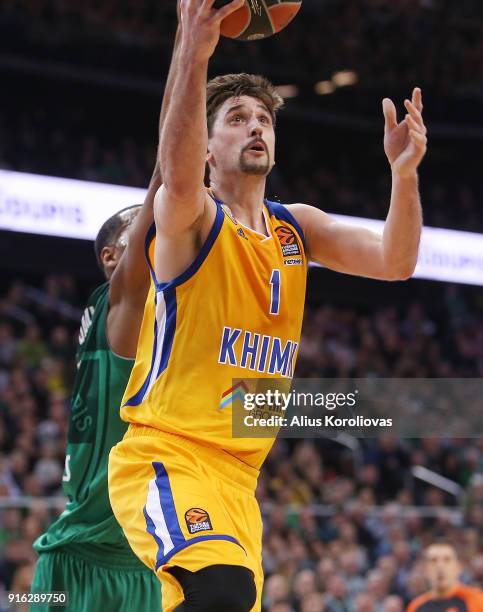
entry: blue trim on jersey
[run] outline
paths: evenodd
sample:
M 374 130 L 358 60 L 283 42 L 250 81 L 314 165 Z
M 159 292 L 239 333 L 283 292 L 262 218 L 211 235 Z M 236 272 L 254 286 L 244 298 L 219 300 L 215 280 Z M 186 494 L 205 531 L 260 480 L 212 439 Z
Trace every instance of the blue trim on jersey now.
M 176 330 L 177 305 L 176 294 L 176 287 L 162 291 L 165 302 L 166 316 L 164 335 L 162 341 L 160 362 L 153 385 L 162 373 L 167 367 L 169 360 Z M 154 342 L 150 369 L 141 387 L 123 406 L 138 406 L 145 398 L 153 370 L 158 344 L 158 323 L 155 316 L 154 335 Z M 155 294 L 155 310 L 156 308 L 159 294 Z
M 216 216 L 212 227 L 206 240 L 197 256 L 184 272 L 169 282 L 161 283 L 156 283 L 156 290 L 159 291 L 167 291 L 166 290 L 180 285 L 185 282 L 195 274 L 201 266 L 208 255 L 221 230 L 225 216 L 220 202 L 213 198 L 216 204 L 217 208 Z
M 165 330 L 162 349 L 160 365 L 156 376 L 156 380 L 167 367 L 170 356 L 176 329 L 177 306 L 176 295 L 176 287 L 172 287 L 163 291 L 166 307 L 166 317 Z
M 202 541 L 211 540 L 220 540 L 227 541 L 239 546 L 244 551 L 246 556 L 246 552 L 244 548 L 237 539 L 232 536 L 224 535 L 208 535 L 204 536 L 198 536 L 194 538 L 187 540 L 179 546 L 174 548 L 167 554 L 163 557 L 161 559 L 158 552 L 157 559 L 155 569 L 158 570 L 160 566 L 166 563 L 176 554 L 182 550 L 190 546 Z
M 146 235 L 144 245 L 145 255 L 150 272 L 154 283 L 156 284 L 157 280 L 156 279 L 155 273 L 150 261 L 149 254 L 149 247 L 152 241 L 156 234 L 155 222 L 153 222 L 149 228 Z
M 300 226 L 294 217 L 287 208 L 283 205 L 279 203 L 266 200 L 265 199 L 265 203 L 268 209 L 270 214 L 281 220 L 285 221 L 290 224 L 295 228 L 301 239 L 305 250 L 306 246 L 305 238 L 304 234 Z
M 165 556 L 164 551 L 164 543 L 156 533 L 156 527 L 145 506 L 143 511 L 146 522 L 146 530 L 154 539 L 158 547 L 158 551 L 156 557 L 156 570 L 163 565 L 177 553 L 187 547 L 202 541 L 211 540 L 222 540 L 230 542 L 240 546 L 245 553 L 245 549 L 235 537 L 227 535 L 203 535 L 188 539 L 184 536 L 180 526 L 167 471 L 164 465 L 160 462 L 153 462 L 152 465 L 156 474 L 155 483 L 159 493 L 159 502 L 169 535 L 174 546 Z
M 168 474 L 163 464 L 159 462 L 153 462 L 152 465 L 156 473 L 155 482 L 159 497 L 159 508 L 163 516 L 173 547 L 168 554 L 184 545 L 186 540 L 181 530 L 178 520 Z M 156 526 L 153 520 L 149 514 L 145 504 L 143 511 L 146 523 L 146 530 L 154 539 L 158 547 L 158 551 L 156 557 L 156 569 L 164 562 L 165 555 L 164 554 L 165 546 L 162 540 L 156 533 Z
M 146 523 L 146 530 L 154 539 L 158 547 L 158 552 L 156 556 L 157 561 L 156 568 L 162 562 L 164 551 L 164 545 L 162 541 L 156 533 L 156 528 L 154 523 L 148 513 L 147 514 L 146 506 L 144 506 L 143 511 Z
M 158 334 L 158 325 L 156 316 L 155 315 L 154 328 L 154 341 L 152 354 L 151 365 L 148 373 L 140 389 L 130 398 L 122 405 L 122 407 L 129 406 L 136 406 L 140 404 L 143 400 L 148 386 L 152 371 L 154 367 L 155 358 L 157 350 Z M 154 304 L 155 312 L 157 308 L 157 303 L 158 299 L 155 293 Z
M 161 508 L 164 516 L 169 533 L 175 547 L 179 546 L 185 542 L 185 538 L 180 527 L 167 471 L 164 465 L 160 462 L 153 462 L 152 465 L 156 474 L 155 482 L 158 489 Z

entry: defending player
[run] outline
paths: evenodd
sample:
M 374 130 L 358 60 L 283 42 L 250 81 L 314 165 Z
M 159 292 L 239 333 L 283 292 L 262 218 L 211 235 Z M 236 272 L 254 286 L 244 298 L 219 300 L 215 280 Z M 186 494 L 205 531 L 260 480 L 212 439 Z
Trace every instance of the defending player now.
M 131 207 L 117 213 L 102 225 L 95 242 L 96 258 L 108 281 L 96 289 L 90 297 L 82 318 L 76 362 L 78 367 L 73 390 L 63 487 L 69 501 L 64 512 L 33 545 L 39 555 L 31 592 L 67 591 L 69 596 L 68 610 L 75 612 L 113 612 L 139 610 L 157 612 L 161 609 L 159 582 L 149 569 L 134 555 L 111 510 L 107 488 L 107 464 L 109 451 L 123 436 L 127 425 L 120 420 L 118 410 L 134 361 L 138 335 L 149 285 L 149 272 L 144 254 L 145 233 L 153 221 L 153 200 L 161 181 L 158 161 L 143 205 Z M 176 45 L 166 87 L 160 119 L 162 125 L 170 97 L 176 61 Z M 34 606 L 34 610 L 48 610 L 49 606 Z
M 483 592 L 476 588 L 470 587 L 459 582 L 459 577 L 462 571 L 455 549 L 450 543 L 440 542 L 429 546 L 424 553 L 425 573 L 432 590 L 418 597 L 409 604 L 406 612 L 479 612 L 483 610 Z
M 406 279 L 414 272 L 422 223 L 416 171 L 426 149 L 426 131 L 421 114 L 421 92 L 415 88 L 412 101 L 406 100 L 407 117 L 398 125 L 394 103 L 385 99 L 385 150 L 391 166 L 393 179 L 391 202 L 383 236 L 334 222 L 318 209 L 302 204 L 285 206 L 264 200 L 266 177 L 274 164 L 276 112 L 283 102 L 271 84 L 263 78 L 246 75 L 226 75 L 207 83 L 208 62 L 218 42 L 221 20 L 243 2 L 237 0 L 216 11 L 213 0 L 182 0 L 179 68 L 160 142 L 160 159 L 164 183 L 155 198 L 155 224 L 146 237 L 154 291 L 148 295 L 135 364 L 123 401 L 122 418 L 131 423 L 123 440 L 110 452 L 109 489 L 112 507 L 134 551 L 161 579 L 164 611 L 259 611 L 262 586 L 261 549 L 262 518 L 254 494 L 259 470 L 274 440 L 232 438 L 230 400 L 235 394 L 233 379 L 292 377 L 303 316 L 307 264 L 310 259 L 343 272 L 387 280 Z M 211 189 L 207 192 L 203 184 L 206 161 L 209 165 Z

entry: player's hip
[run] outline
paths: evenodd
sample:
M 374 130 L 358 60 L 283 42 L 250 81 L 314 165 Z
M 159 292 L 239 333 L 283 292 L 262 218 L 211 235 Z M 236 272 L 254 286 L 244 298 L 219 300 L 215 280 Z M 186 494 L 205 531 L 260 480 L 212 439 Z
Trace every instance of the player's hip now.
M 192 475 L 195 471 L 201 478 L 218 479 L 249 495 L 253 495 L 257 485 L 259 470 L 244 462 L 240 459 L 221 449 L 210 446 L 189 438 L 146 426 L 130 424 L 123 440 L 112 449 L 109 460 L 109 482 L 119 477 L 127 476 L 127 472 L 137 472 L 145 470 L 151 471 L 154 461 L 162 463 L 173 475 L 185 472 Z
M 144 427 L 131 427 L 126 438 L 111 451 L 109 470 L 109 490 L 112 508 L 133 549 L 142 561 L 157 571 L 175 559 L 179 564 L 182 556 L 185 569 L 195 571 L 212 559 L 211 563 L 229 563 L 235 565 L 256 565 L 260 556 L 262 524 L 259 507 L 255 495 L 256 478 L 258 471 L 223 453 L 163 432 L 155 433 Z

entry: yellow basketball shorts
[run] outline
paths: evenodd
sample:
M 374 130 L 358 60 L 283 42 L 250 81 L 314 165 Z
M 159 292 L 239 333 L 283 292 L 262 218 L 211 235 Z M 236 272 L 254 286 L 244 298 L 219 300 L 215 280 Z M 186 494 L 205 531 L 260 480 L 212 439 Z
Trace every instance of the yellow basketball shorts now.
M 258 471 L 226 453 L 150 427 L 130 425 L 123 440 L 111 450 L 109 461 L 109 496 L 114 513 L 136 555 L 157 574 L 162 586 L 162 608 L 164 612 L 170 612 L 185 599 L 178 581 L 166 569 L 178 566 L 193 572 L 215 564 L 244 566 L 253 572 L 257 591 L 257 601 L 252 611 L 261 611 L 261 593 L 263 584 L 262 557 L 262 520 L 255 494 Z

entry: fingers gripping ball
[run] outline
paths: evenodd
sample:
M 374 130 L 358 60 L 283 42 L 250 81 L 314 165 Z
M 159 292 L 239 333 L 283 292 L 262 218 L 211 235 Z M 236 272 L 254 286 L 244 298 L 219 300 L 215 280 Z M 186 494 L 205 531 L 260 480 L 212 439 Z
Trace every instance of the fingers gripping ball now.
M 286 27 L 296 15 L 300 9 L 303 0 L 245 0 L 245 4 L 239 9 L 224 19 L 221 26 L 221 34 L 227 37 L 247 41 L 265 38 L 277 33 Z M 213 8 L 220 8 L 228 4 L 231 0 L 216 0 Z

